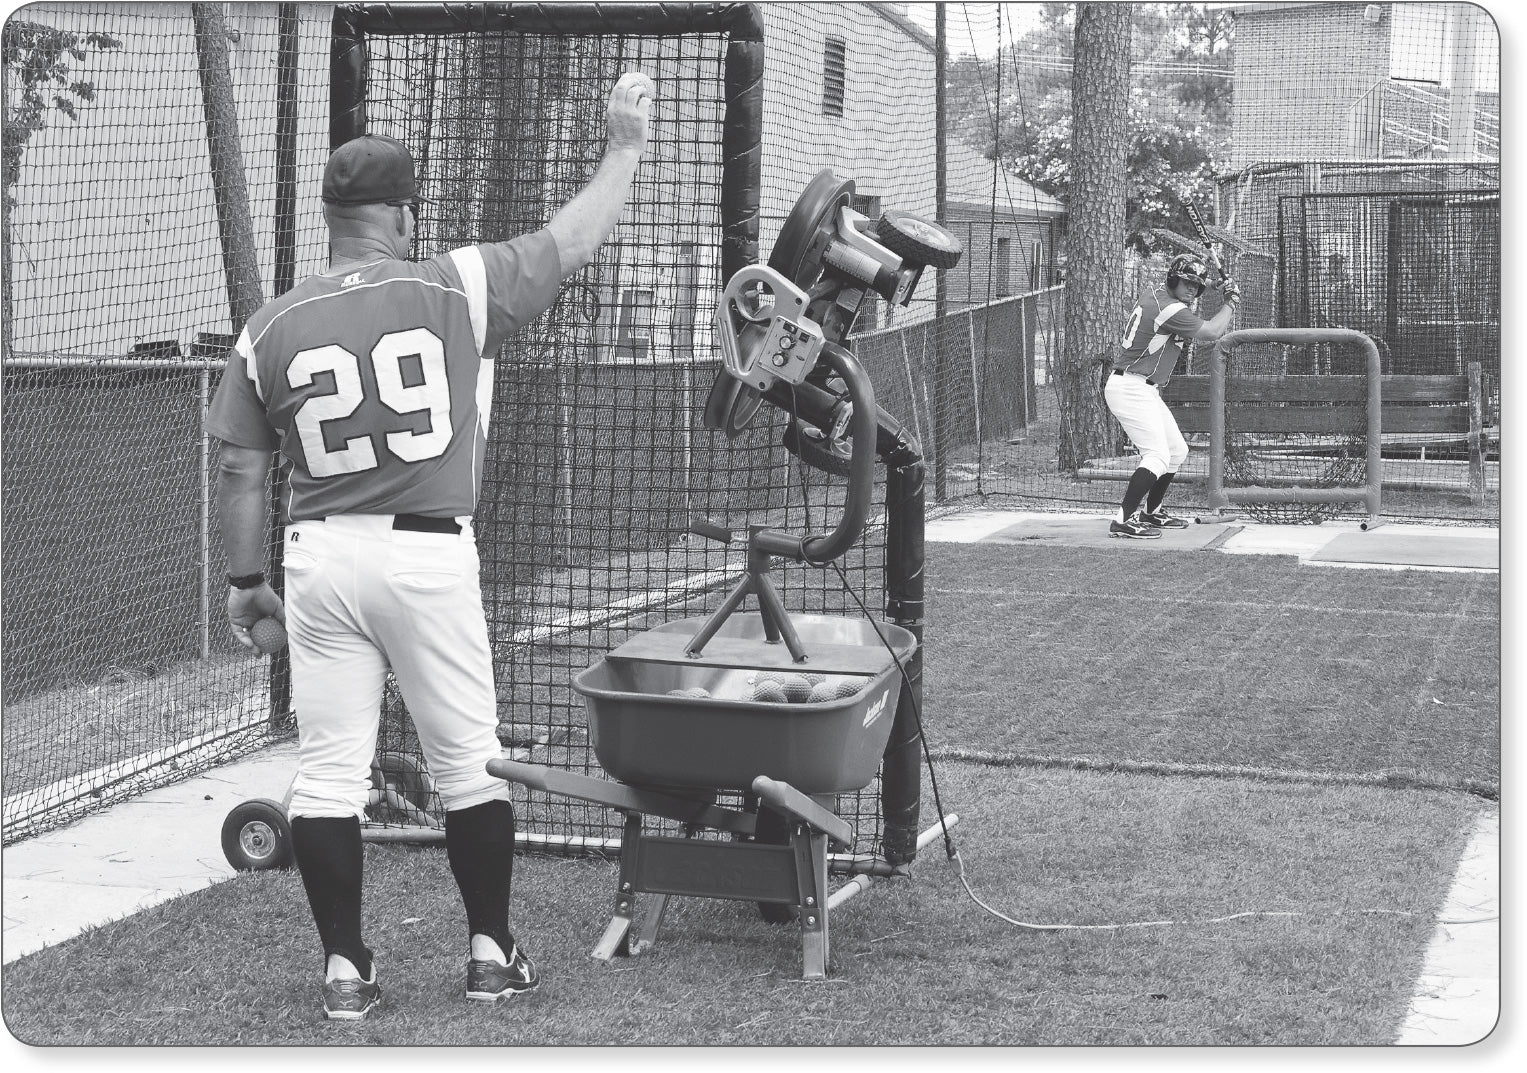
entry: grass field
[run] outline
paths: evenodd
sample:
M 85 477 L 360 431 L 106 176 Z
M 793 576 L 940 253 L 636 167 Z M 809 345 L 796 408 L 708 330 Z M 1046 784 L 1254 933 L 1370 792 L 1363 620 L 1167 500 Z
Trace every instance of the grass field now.
M 1135 556 L 1049 546 L 930 547 L 926 708 L 940 799 L 962 819 L 952 832 L 969 886 L 1006 921 L 974 903 L 939 842 L 923 853 L 909 878 L 881 882 L 832 913 L 832 979 L 801 982 L 798 932 L 763 924 L 750 904 L 679 899 L 652 954 L 607 965 L 587 957 L 609 915 L 616 873 L 613 861 L 523 858 L 516 864 L 514 927 L 543 967 L 543 989 L 505 1008 L 480 1009 L 459 996 L 465 937 L 444 856 L 437 848 L 368 845 L 367 930 L 383 973 L 384 1008 L 357 1028 L 320 1023 L 315 999 L 320 958 L 296 874 L 251 874 L 117 922 L 4 967 L 4 1019 L 16 1037 L 31 1044 L 730 1045 L 1374 1045 L 1394 1040 L 1456 861 L 1473 820 L 1499 796 L 1499 580 L 1493 575 L 1321 570 L 1286 559 L 1184 552 Z M 929 785 L 923 824 L 935 814 Z

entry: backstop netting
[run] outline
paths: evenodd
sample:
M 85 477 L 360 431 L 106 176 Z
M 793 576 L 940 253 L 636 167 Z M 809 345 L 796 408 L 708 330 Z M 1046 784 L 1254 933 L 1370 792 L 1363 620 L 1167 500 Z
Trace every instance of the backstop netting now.
M 243 184 L 253 240 L 241 252 L 259 273 L 240 286 L 269 295 L 281 261 L 312 264 L 322 249 L 321 222 L 313 211 L 281 237 L 271 226 L 285 161 L 312 177 L 323 161 L 321 99 L 327 12 L 264 4 L 240 8 L 221 30 L 223 69 L 215 75 L 199 63 L 198 27 L 189 7 L 153 4 L 34 4 L 13 13 L 4 25 L 4 356 L 0 427 L 3 462 L 3 748 L 4 838 L 8 842 L 151 786 L 216 763 L 260 743 L 283 717 L 269 697 L 270 662 L 242 655 L 225 626 L 223 560 L 210 501 L 217 446 L 201 436 L 202 415 L 233 332 L 218 205 L 234 177 Z M 236 99 L 243 161 L 236 177 L 213 169 L 206 101 Z
M 538 229 L 581 188 L 602 154 L 608 90 L 625 69 L 643 70 L 658 86 L 649 144 L 625 215 L 593 265 L 568 281 L 552 310 L 507 345 L 498 366 L 488 461 L 476 524 L 500 701 L 501 739 L 515 758 L 598 775 L 583 706 L 570 680 L 630 636 L 675 618 L 705 617 L 742 576 L 745 553 L 691 533 L 691 520 L 704 517 L 744 535 L 751 524 L 822 533 L 836 525 L 842 483 L 799 463 L 781 445 L 785 416 L 767 407 L 736 440 L 704 428 L 701 416 L 720 362 L 710 320 L 727 275 L 758 257 L 760 232 L 771 242 L 800 189 L 826 161 L 808 152 L 772 153 L 763 145 L 758 78 L 764 74 L 761 40 L 790 41 L 745 6 L 635 7 L 605 11 L 514 5 L 408 12 L 381 6 L 344 8 L 336 21 L 335 104 L 336 139 L 361 130 L 402 138 L 420 160 L 425 196 L 418 254 Z M 872 526 L 838 570 L 785 565 L 777 574 L 791 612 L 881 617 L 886 609 L 884 490 Z M 514 786 L 523 831 L 534 846 L 599 849 L 620 834 L 620 817 L 611 810 Z M 875 853 L 880 835 L 879 788 L 840 799 L 839 811 L 856 824 L 862 853 Z M 399 696 L 389 694 L 381 751 L 406 757 L 418 751 Z M 902 182 L 884 171 L 866 176 L 889 207 L 919 196 L 924 169 L 909 168 Z M 383 805 L 372 814 L 379 823 L 411 818 Z M 760 177 L 770 169 L 771 202 L 759 205 Z
M 428 197 L 417 255 L 540 225 L 597 161 L 604 94 L 620 69 L 640 66 L 660 85 L 654 141 L 615 241 L 499 363 L 493 466 L 482 519 L 508 749 L 523 758 L 589 765 L 571 674 L 624 637 L 663 618 L 704 614 L 740 568 L 740 554 L 687 533 L 689 516 L 830 529 L 837 487 L 781 450 L 781 415 L 766 410 L 739 440 L 706 430 L 699 416 L 717 368 L 708 320 L 728 263 L 766 258 L 795 198 L 821 167 L 856 181 L 855 206 L 872 218 L 885 207 L 943 217 L 967 248 L 956 269 L 924 279 L 909 309 L 878 303 L 857 322 L 856 346 L 882 402 L 920 441 L 930 513 L 975 504 L 1100 512 L 1118 504 L 1119 484 L 1056 466 L 1063 420 L 1054 387 L 1066 365 L 1065 205 L 987 158 L 981 132 L 1037 116 L 1038 91 L 1069 94 L 1065 47 L 1028 51 L 1010 4 L 948 4 L 950 65 L 991 38 L 1004 46 L 1002 77 L 940 113 L 932 4 L 808 3 L 664 6 L 693 31 L 566 22 L 528 33 L 489 24 L 485 5 L 451 5 L 465 22 L 442 34 L 393 33 L 418 5 L 375 8 L 367 89 L 346 99 L 372 129 L 399 135 L 417 151 Z M 217 448 L 200 437 L 200 413 L 222 370 L 222 354 L 249 311 L 325 263 L 317 189 L 330 144 L 333 18 L 367 9 L 303 4 L 176 5 L 105 3 L 29 4 L 5 23 L 4 253 L 3 516 L 4 833 L 8 842 L 291 731 L 282 661 L 244 657 L 228 637 L 210 492 Z M 1499 424 L 1498 112 L 1483 53 L 1427 83 L 1405 79 L 1407 59 L 1451 55 L 1484 24 L 1413 19 L 1421 4 L 1237 8 L 1234 61 L 1224 64 L 1236 104 L 1209 223 L 1223 233 L 1248 297 L 1237 328 L 1366 317 L 1399 371 L 1483 366 L 1489 427 Z M 1487 437 L 1487 497 L 1465 495 L 1456 444 L 1388 442 L 1385 477 L 1415 486 L 1383 497 L 1389 517 L 1498 522 L 1499 440 Z M 725 212 L 727 55 L 740 34 L 721 18 L 756 18 L 762 52 L 752 236 Z M 789 567 L 782 575 L 791 609 L 859 613 L 834 573 Z M 846 566 L 853 593 L 881 615 L 886 531 L 874 526 Z M 598 840 L 612 833 L 605 816 L 524 802 L 538 836 Z M 1253 357 L 1318 376 L 1341 358 L 1317 349 Z M 1332 55 L 1360 55 L 1367 84 L 1314 76 Z M 1273 141 L 1301 158 L 1269 161 L 1264 137 L 1278 123 L 1329 143 Z M 1134 292 L 1164 276 L 1166 255 L 1124 263 Z M 1351 301 L 1322 275 L 1342 248 L 1353 276 Z M 1473 157 L 1434 152 L 1465 126 L 1475 136 Z M 1205 507 L 1204 486 L 1185 479 L 1173 500 L 1186 510 Z M 852 805 L 861 831 L 873 831 L 871 793 Z M 1364 105 L 1338 122 L 1332 91 Z M 520 6 L 558 19 L 589 6 Z M 1350 135 L 1378 131 L 1354 161 Z M 1128 451 L 1095 469 L 1129 466 Z M 1139 64 L 1141 85 L 1162 72 Z

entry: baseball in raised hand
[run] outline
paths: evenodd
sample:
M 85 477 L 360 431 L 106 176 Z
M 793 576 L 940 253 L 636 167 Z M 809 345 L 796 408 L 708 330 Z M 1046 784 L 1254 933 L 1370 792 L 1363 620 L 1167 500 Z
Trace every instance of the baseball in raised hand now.
M 607 142 L 610 149 L 634 149 L 639 152 L 645 148 L 648 134 L 648 124 L 652 103 L 655 97 L 655 84 L 646 74 L 632 71 L 622 75 L 612 90 L 607 107 Z

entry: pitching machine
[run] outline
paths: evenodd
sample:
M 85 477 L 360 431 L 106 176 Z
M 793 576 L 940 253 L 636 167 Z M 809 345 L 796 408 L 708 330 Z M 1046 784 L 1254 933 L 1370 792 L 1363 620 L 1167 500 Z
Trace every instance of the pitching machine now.
M 820 615 L 791 615 L 769 576 L 776 559 L 825 566 L 855 546 L 869 517 L 878 458 L 891 472 L 916 474 L 916 495 L 890 491 L 886 499 L 916 506 L 915 556 L 921 559 L 921 467 L 916 441 L 875 403 L 871 380 L 852 353 L 847 338 L 860 307 L 872 295 L 905 305 L 926 267 L 952 268 L 964 251 L 948 232 L 908 213 L 888 212 L 874 222 L 851 209 L 854 185 L 824 170 L 810 182 L 787 219 L 768 264 L 747 266 L 728 279 L 714 318 L 723 364 L 705 407 L 706 427 L 736 437 L 766 401 L 790 413 L 784 444 L 805 463 L 847 479 L 839 523 L 828 533 L 798 533 L 757 525 L 746 534 L 746 573 L 708 617 L 676 620 L 633 636 L 575 677 L 572 686 L 585 699 L 594 754 L 610 780 L 505 759 L 488 763 L 488 771 L 508 781 L 610 807 L 625 815 L 614 915 L 593 952 L 600 959 L 640 953 L 653 947 L 667 902 L 672 895 L 756 901 L 767 920 L 800 922 L 805 978 L 824 978 L 828 968 L 828 846 L 853 847 L 853 827 L 834 812 L 836 794 L 860 791 L 874 779 L 897 723 L 911 727 L 901 701 L 919 673 L 920 635 L 904 624 Z M 648 832 L 649 816 L 684 824 L 684 837 Z M 701 521 L 695 531 L 728 544 L 740 538 L 722 527 Z M 918 780 L 915 732 L 909 773 L 903 755 L 901 779 Z M 716 804 L 722 793 L 742 796 L 738 809 Z M 648 895 L 638 924 L 636 896 Z M 741 611 L 750 595 L 758 612 Z

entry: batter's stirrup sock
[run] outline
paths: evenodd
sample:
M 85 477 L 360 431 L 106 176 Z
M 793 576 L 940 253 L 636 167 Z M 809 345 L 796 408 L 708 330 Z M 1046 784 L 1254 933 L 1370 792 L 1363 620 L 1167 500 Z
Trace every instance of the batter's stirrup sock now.
M 298 816 L 290 821 L 294 853 L 325 954 L 339 954 L 351 961 L 366 981 L 372 978 L 372 953 L 362 942 L 361 921 L 363 867 L 363 847 L 359 821 L 356 817 L 312 817 Z
M 1142 501 L 1159 479 L 1149 468 L 1139 467 L 1133 472 L 1126 489 L 1122 506 L 1124 521 L 1128 521 L 1139 509 Z
M 1173 472 L 1166 472 L 1156 479 L 1146 496 L 1146 510 L 1151 513 L 1155 513 L 1160 508 L 1174 476 Z
M 447 811 L 445 815 L 446 842 L 448 861 L 461 893 L 468 919 L 469 933 L 486 935 L 498 943 L 507 958 L 513 956 L 514 939 L 508 928 L 508 907 L 511 885 L 516 822 L 513 806 L 508 800 L 491 800 L 469 808 Z

